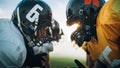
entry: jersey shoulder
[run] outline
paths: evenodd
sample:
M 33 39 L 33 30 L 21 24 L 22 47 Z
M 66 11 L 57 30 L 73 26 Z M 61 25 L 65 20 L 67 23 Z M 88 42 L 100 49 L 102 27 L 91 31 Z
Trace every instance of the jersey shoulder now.
M 22 35 L 18 29 L 14 26 L 13 22 L 9 19 L 0 19 L 0 41 L 8 41 L 17 45 L 21 44 L 21 43 L 24 44 L 24 40 Z M 19 43 L 20 44 L 18 44 L 18 43 Z

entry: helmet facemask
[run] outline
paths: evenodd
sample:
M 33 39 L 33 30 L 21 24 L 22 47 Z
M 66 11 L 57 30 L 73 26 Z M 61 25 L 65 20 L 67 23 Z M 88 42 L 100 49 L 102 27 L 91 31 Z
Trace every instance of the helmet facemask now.
M 95 30 L 96 31 L 95 29 L 96 27 L 95 23 L 96 25 L 95 21 L 97 21 L 94 19 L 97 19 L 93 17 L 96 17 L 91 14 L 92 15 L 88 15 L 86 11 L 83 11 L 82 8 L 79 12 L 79 14 L 76 14 L 70 17 L 67 21 L 67 25 L 70 26 L 74 24 L 78 24 L 80 26 L 77 28 L 78 29 L 74 31 L 71 36 L 71 40 L 76 42 L 80 47 L 84 41 L 88 41 L 87 42 L 91 40 L 91 37 L 96 35 L 95 32 L 96 34 Z M 93 26 L 94 24 L 95 26 Z
M 59 23 L 54 19 L 53 18 L 52 25 L 52 40 L 55 41 L 59 42 L 59 39 L 60 41 L 62 34 L 63 36 L 63 32 L 61 28 L 60 27 Z
M 80 46 L 81 46 L 84 40 L 85 31 L 83 23 L 82 24 L 80 20 L 76 18 L 76 19 L 71 21 L 71 23 L 76 24 L 78 25 L 77 29 L 71 34 L 71 41 L 73 41 Z

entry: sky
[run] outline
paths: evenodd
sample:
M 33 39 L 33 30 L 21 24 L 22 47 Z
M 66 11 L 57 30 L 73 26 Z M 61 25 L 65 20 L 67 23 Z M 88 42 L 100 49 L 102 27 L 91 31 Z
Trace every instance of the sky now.
M 70 38 L 70 34 L 76 29 L 73 25 L 73 27 L 67 27 L 66 24 L 66 16 L 65 11 L 68 0 L 43 0 L 51 7 L 52 11 L 54 20 L 55 18 L 59 23 L 61 28 L 63 29 L 64 35 L 59 43 L 55 43 L 54 50 L 54 51 L 50 54 L 54 56 L 58 55 L 56 56 L 60 55 L 61 56 L 65 55 L 69 56 L 68 55 L 77 57 L 78 56 L 85 57 L 86 55 L 86 53 L 80 48 L 71 43 Z M 0 18 L 9 18 L 10 20 L 13 11 L 17 5 L 21 0 L 0 0 Z

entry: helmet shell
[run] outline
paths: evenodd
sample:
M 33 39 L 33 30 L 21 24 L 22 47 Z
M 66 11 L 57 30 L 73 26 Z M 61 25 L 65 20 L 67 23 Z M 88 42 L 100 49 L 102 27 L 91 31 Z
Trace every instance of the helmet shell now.
M 47 5 L 44 1 L 40 0 L 24 0 L 20 2 L 14 11 L 12 15 L 12 18 L 11 18 L 13 22 L 20 30 L 20 28 L 23 29 L 19 31 L 23 31 L 26 35 L 32 36 L 35 32 L 38 27 L 42 27 L 42 25 L 46 25 L 51 26 L 52 14 L 51 7 L 50 9 L 49 5 Z

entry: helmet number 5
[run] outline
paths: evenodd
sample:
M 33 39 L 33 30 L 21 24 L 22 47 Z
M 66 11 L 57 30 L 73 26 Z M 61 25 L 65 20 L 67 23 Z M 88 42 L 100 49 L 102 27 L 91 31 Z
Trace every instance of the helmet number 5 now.
M 38 11 L 36 10 L 38 10 L 42 11 L 43 9 L 40 5 L 36 4 L 28 13 L 26 16 L 26 17 L 30 22 L 34 22 L 36 18 L 37 20 L 39 16 L 40 15 Z

